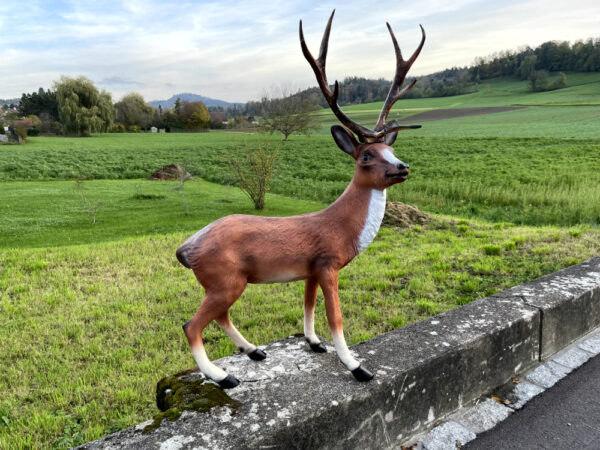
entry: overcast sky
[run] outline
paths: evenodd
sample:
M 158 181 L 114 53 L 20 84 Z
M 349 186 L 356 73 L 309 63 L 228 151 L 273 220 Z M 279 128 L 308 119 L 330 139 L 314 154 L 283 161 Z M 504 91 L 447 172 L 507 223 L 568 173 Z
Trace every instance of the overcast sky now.
M 389 21 L 405 54 L 410 54 L 421 39 L 418 24 L 423 24 L 427 34 L 426 46 L 411 71 L 411 75 L 422 75 L 453 66 L 471 65 L 475 57 L 528 45 L 534 47 L 547 40 L 577 40 L 600 36 L 600 0 L 594 0 L 480 0 L 312 1 L 172 1 L 167 0 L 85 1 L 29 1 L 0 0 L 0 98 L 14 98 L 42 87 L 47 88 L 62 75 L 88 77 L 99 87 L 111 92 L 115 101 L 128 92 L 139 92 L 148 100 L 165 99 L 176 93 L 190 92 L 224 100 L 241 102 L 257 99 L 267 90 L 282 85 L 295 89 L 316 85 L 312 71 L 301 53 L 298 37 L 298 21 L 302 18 L 308 46 L 317 55 L 323 30 L 330 13 L 336 7 L 327 62 L 328 81 L 354 75 L 372 78 L 392 78 L 395 66 L 393 47 L 385 26 Z

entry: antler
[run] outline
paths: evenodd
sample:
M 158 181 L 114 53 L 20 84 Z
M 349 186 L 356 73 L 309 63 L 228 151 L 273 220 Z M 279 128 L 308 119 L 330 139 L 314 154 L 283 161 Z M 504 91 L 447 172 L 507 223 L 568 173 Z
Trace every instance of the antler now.
M 386 22 L 387 27 L 391 36 L 395 50 L 397 64 L 394 79 L 374 130 L 381 130 L 385 129 L 388 114 L 395 102 L 398 100 L 416 84 L 416 79 L 406 86 L 402 87 L 407 74 L 410 68 L 420 53 L 425 41 L 425 32 L 421 24 L 422 37 L 421 42 L 411 57 L 407 61 L 403 60 L 400 48 L 390 25 Z
M 325 68 L 329 37 L 335 8 L 328 21 L 322 40 L 318 60 L 314 59 L 305 42 L 301 19 L 299 26 L 299 32 L 301 47 L 304 55 L 314 71 L 320 88 L 332 111 L 340 121 L 344 125 L 356 134 L 362 142 L 378 142 L 384 140 L 386 134 L 405 129 L 420 128 L 420 125 L 401 126 L 394 121 L 385 123 L 387 116 L 393 104 L 407 92 L 415 84 L 416 80 L 401 89 L 404 80 L 408 71 L 422 49 L 425 39 L 425 33 L 421 25 L 422 39 L 420 45 L 408 61 L 403 61 L 398 44 L 389 24 L 387 24 L 394 44 L 397 60 L 396 74 L 378 121 L 374 130 L 365 127 L 353 121 L 342 111 L 337 103 L 339 92 L 339 85 L 336 79 L 332 93 L 327 80 Z

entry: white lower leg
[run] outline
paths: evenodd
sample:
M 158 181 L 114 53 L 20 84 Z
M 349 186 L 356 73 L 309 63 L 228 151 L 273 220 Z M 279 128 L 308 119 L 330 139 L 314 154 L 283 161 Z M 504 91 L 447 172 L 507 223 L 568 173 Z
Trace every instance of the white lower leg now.
M 213 380 L 218 382 L 224 380 L 228 374 L 223 370 L 211 363 L 207 356 L 203 345 L 200 344 L 195 347 L 191 349 L 193 356 L 201 372 L 209 378 Z
M 332 332 L 332 339 L 334 343 L 338 356 L 342 362 L 348 370 L 352 371 L 359 367 L 360 363 L 352 356 L 348 348 L 344 337 L 343 332 Z
M 307 341 L 311 344 L 319 344 L 320 340 L 317 336 L 314 329 L 314 308 L 310 309 L 305 308 L 304 315 L 304 334 Z
M 230 323 L 227 325 L 222 327 L 223 330 L 229 337 L 234 343 L 239 350 L 246 354 L 251 353 L 256 350 L 256 346 L 250 343 L 246 340 L 232 323 Z

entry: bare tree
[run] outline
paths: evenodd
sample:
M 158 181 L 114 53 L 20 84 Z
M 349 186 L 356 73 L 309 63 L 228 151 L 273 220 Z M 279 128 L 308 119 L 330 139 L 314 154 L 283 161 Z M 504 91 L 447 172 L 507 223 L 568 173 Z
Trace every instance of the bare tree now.
M 266 193 L 270 190 L 270 182 L 275 173 L 276 167 L 276 163 L 279 153 L 278 148 L 273 148 L 271 142 L 266 139 L 255 148 L 246 147 L 230 161 L 230 168 L 236 178 L 238 185 L 249 197 L 258 211 L 264 209 Z
M 319 129 L 319 124 L 314 113 L 318 107 L 315 103 L 304 97 L 299 93 L 289 95 L 286 88 L 281 88 L 281 97 L 276 98 L 266 95 L 261 99 L 261 105 L 262 119 L 261 126 L 263 130 L 270 133 L 279 132 L 283 134 L 286 142 L 291 134 L 296 133 L 308 135 L 313 131 Z

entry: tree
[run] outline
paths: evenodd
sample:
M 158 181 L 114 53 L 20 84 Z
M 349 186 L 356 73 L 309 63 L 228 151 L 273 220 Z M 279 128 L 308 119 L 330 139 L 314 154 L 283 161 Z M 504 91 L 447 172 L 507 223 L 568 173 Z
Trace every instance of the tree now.
M 535 54 L 529 54 L 524 57 L 519 66 L 518 71 L 518 75 L 521 80 L 527 80 L 531 77 L 534 72 L 537 58 Z
M 314 130 L 318 129 L 320 126 L 314 114 L 316 109 L 316 105 L 309 101 L 304 99 L 299 95 L 286 95 L 281 98 L 270 99 L 266 96 L 261 100 L 262 106 L 262 128 L 271 134 L 275 132 L 281 132 L 284 136 L 284 140 L 287 141 L 289 136 L 294 133 L 298 133 L 308 135 Z
M 560 72 L 558 78 L 549 86 L 548 90 L 553 90 L 565 88 L 567 79 L 566 75 L 564 72 Z
M 235 155 L 230 161 L 230 168 L 237 180 L 239 186 L 249 197 L 258 211 L 264 209 L 266 193 L 270 190 L 270 182 L 275 173 L 276 163 L 278 156 L 278 149 L 272 147 L 269 141 L 266 139 L 255 148 L 246 147 L 242 152 Z
M 537 70 L 532 73 L 529 78 L 530 84 L 530 88 L 532 92 L 539 92 L 547 90 L 548 84 L 549 73 L 545 70 Z
M 153 107 L 144 101 L 143 96 L 138 93 L 129 93 L 123 97 L 120 101 L 115 104 L 116 116 L 116 121 L 126 126 L 126 127 L 137 126 L 144 129 L 148 127 L 153 120 L 155 111 Z
M 210 121 L 210 115 L 205 104 L 199 101 L 191 102 L 184 101 L 181 105 L 179 115 L 180 119 L 187 128 L 196 130 L 207 128 Z
M 93 132 L 106 132 L 114 122 L 115 112 L 111 96 L 107 91 L 99 92 L 90 80 L 82 76 L 75 79 L 63 76 L 59 81 L 54 83 L 58 105 L 59 120 L 63 126 L 64 132 L 69 135 L 82 136 L 88 136 Z
M 54 121 L 58 118 L 58 106 L 56 96 L 56 92 L 50 90 L 44 91 L 44 89 L 40 87 L 38 91 L 29 94 L 23 93 L 20 100 L 18 109 L 20 116 L 26 116 L 33 115 L 40 116 L 44 113 L 49 114 Z

